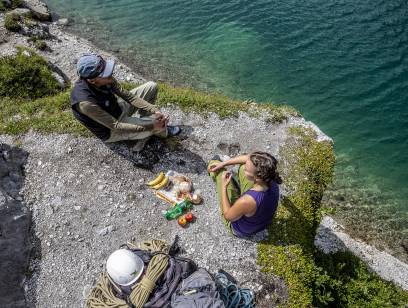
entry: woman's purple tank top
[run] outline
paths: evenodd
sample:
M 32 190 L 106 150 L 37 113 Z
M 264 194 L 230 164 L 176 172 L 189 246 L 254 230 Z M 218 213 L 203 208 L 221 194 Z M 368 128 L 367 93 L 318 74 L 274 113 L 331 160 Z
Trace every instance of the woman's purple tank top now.
M 246 194 L 251 196 L 255 199 L 257 208 L 255 214 L 250 217 L 243 216 L 236 221 L 232 222 L 232 228 L 235 235 L 241 237 L 249 236 L 262 230 L 266 228 L 270 224 L 275 213 L 278 205 L 279 199 L 279 185 L 275 182 L 273 182 L 268 190 L 262 191 L 249 190 L 242 195 Z

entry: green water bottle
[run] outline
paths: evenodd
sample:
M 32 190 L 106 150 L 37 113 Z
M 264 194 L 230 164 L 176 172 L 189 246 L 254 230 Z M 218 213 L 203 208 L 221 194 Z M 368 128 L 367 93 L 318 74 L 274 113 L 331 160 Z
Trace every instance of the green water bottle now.
M 178 218 L 178 217 L 182 215 L 184 211 L 190 210 L 192 206 L 191 202 L 189 200 L 185 200 L 180 203 L 177 204 L 171 208 L 170 208 L 166 211 L 164 213 L 165 218 L 169 220 Z

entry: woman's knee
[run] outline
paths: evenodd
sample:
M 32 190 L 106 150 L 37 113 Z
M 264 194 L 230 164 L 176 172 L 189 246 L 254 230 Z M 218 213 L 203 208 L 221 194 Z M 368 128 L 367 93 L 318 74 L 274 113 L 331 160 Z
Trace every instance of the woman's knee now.
M 244 174 L 244 168 L 245 164 L 241 164 L 239 167 L 238 172 L 238 174 Z

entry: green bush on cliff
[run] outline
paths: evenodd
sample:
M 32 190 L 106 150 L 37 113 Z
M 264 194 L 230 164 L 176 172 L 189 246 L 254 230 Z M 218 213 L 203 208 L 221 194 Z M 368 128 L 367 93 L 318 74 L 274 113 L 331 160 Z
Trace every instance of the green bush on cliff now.
M 22 6 L 23 4 L 23 0 L 12 0 L 10 1 L 11 3 L 11 8 L 14 9 Z
M 7 7 L 3 1 L 0 1 L 0 11 L 6 11 L 8 8 L 13 9 L 18 8 L 16 7 L 21 7 L 22 3 L 22 0 L 11 0 L 10 2 L 11 6 L 9 7 Z
M 48 50 L 49 50 L 49 47 L 45 41 L 36 37 L 30 37 L 27 41 L 33 44 L 38 50 L 43 50 L 41 51 Z
M 17 32 L 21 29 L 20 20 L 20 16 L 16 14 L 13 14 L 9 13 L 11 14 L 6 14 L 4 21 L 4 25 L 6 29 L 13 32 Z
M 314 246 L 314 238 L 322 213 L 320 207 L 320 202 L 326 187 L 331 181 L 335 159 L 332 146 L 329 142 L 318 142 L 313 131 L 301 127 L 289 129 L 292 136 L 281 149 L 282 162 L 288 167 L 282 172 L 289 196 L 284 197 L 280 204 L 277 214 L 269 230 L 269 238 L 258 245 L 258 260 L 263 271 L 272 273 L 283 278 L 288 286 L 289 292 L 288 307 L 403 307 L 408 301 L 408 293 L 368 271 L 363 262 L 348 252 L 342 252 L 326 255 L 316 250 Z
M 328 142 L 317 142 L 313 131 L 302 128 L 297 129 L 291 129 L 291 136 L 288 142 L 280 149 L 281 160 L 288 167 L 281 171 L 289 194 L 281 202 L 276 215 L 269 229 L 269 238 L 258 245 L 258 260 L 263 271 L 272 273 L 281 277 L 286 281 L 289 291 L 289 299 L 288 306 L 295 307 L 304 307 L 313 305 L 315 295 L 313 291 L 317 272 L 313 257 L 314 251 L 314 238 L 316 227 L 320 220 L 319 208 L 324 189 L 330 183 L 333 173 L 335 159 L 332 144 Z
M 383 280 L 375 274 L 370 272 L 362 261 L 349 252 L 339 252 L 327 255 L 320 252 L 315 252 L 315 262 L 317 267 L 316 280 L 314 286 L 314 293 L 315 295 L 314 306 L 322 307 L 326 306 L 347 307 L 404 307 L 408 302 L 408 293 L 390 283 Z
M 14 56 L 7 56 L 0 59 L 0 97 L 21 98 L 35 99 L 41 97 L 58 93 L 61 90 L 59 84 L 53 76 L 46 60 L 39 56 L 29 49 L 19 48 L 17 54 Z

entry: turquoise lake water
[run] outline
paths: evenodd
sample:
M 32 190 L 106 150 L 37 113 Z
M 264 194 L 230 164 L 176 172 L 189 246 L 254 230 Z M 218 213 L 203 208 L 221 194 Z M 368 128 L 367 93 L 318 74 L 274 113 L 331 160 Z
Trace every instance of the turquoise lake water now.
M 72 18 L 75 22 L 73 30 L 93 39 L 98 45 L 123 54 L 133 60 L 133 67 L 146 76 L 209 90 L 216 90 L 238 99 L 254 99 L 261 102 L 287 103 L 298 109 L 306 119 L 314 122 L 327 134 L 333 138 L 338 159 L 337 172 L 338 178 L 361 191 L 376 194 L 382 198 L 381 204 L 393 204 L 400 213 L 408 213 L 408 101 L 408 2 L 403 0 L 395 1 L 374 0 L 370 1 L 293 1 L 239 0 L 205 1 L 169 0 L 155 1 L 121 0 L 109 1 L 105 0 L 71 1 L 47 0 L 51 9 L 62 16 Z M 407 225 L 398 227 L 407 234 Z M 343 188 L 348 184 L 338 183 Z

